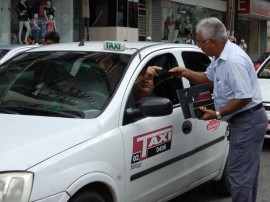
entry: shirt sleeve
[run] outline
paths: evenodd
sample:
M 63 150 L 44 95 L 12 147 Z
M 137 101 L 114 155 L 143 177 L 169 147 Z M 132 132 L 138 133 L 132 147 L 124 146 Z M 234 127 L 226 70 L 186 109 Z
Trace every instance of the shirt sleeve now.
M 251 98 L 252 96 L 252 88 L 251 81 L 249 76 L 249 72 L 247 67 L 249 66 L 245 60 L 244 58 L 239 58 L 239 60 L 235 60 L 230 63 L 228 67 L 228 79 L 234 93 L 234 98 L 236 99 L 240 99 Z

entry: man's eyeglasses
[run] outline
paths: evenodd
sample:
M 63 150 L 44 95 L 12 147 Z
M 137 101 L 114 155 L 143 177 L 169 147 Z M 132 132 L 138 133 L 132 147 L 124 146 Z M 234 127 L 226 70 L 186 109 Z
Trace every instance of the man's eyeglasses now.
M 207 42 L 211 39 L 209 37 L 208 39 L 201 41 L 197 40 L 199 41 L 197 41 L 198 45 L 203 45 L 201 44 L 209 43 Z

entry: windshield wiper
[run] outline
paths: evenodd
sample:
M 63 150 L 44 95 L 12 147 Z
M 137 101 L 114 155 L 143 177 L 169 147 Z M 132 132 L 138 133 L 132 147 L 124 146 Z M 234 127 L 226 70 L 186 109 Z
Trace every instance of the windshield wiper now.
M 84 118 L 84 114 L 83 114 L 80 112 L 73 112 L 57 111 L 47 109 L 37 108 L 29 106 L 16 106 L 12 107 L 6 107 L 3 109 L 8 110 L 15 112 L 17 112 L 20 114 L 26 114 L 26 113 L 30 115 L 53 115 L 59 117 L 79 118 Z

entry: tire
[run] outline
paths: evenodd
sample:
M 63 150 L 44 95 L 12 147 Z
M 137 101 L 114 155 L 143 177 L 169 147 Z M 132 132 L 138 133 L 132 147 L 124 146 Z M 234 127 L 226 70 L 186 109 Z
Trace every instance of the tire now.
M 227 162 L 226 162 L 222 176 L 220 180 L 218 181 L 212 181 L 213 188 L 220 194 L 226 196 L 231 196 L 231 187 L 230 183 L 228 179 L 228 175 Z
M 80 192 L 74 195 L 69 201 L 70 202 L 106 202 L 106 201 L 102 196 L 102 195 L 96 192 L 91 190 L 89 191 L 85 190 L 85 191 Z

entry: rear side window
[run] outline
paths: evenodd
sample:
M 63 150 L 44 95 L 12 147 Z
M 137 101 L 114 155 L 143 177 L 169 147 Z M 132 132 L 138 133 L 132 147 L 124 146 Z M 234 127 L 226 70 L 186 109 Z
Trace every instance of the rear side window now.
M 182 53 L 182 57 L 186 68 L 187 68 L 194 71 L 205 72 L 207 68 L 211 62 L 210 58 L 203 53 L 199 52 L 191 52 L 187 51 Z M 191 86 L 195 85 L 191 83 L 190 83 Z
M 199 71 L 204 72 L 207 68 L 211 62 L 211 61 L 204 53 L 196 52 L 183 52 L 182 55 L 183 60 L 186 68 L 190 69 L 194 71 Z

